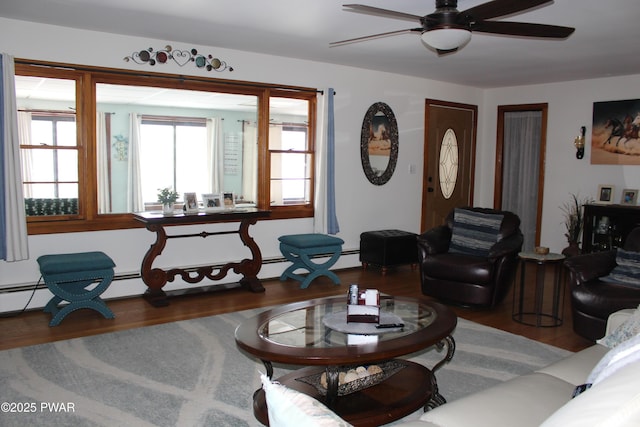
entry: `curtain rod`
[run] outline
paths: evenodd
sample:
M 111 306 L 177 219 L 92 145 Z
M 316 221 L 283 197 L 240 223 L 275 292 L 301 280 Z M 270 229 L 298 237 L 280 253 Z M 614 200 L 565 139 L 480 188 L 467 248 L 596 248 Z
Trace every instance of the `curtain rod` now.
M 77 111 L 73 110 L 68 111 L 66 110 L 62 110 L 42 109 L 22 108 L 18 108 L 17 111 L 20 112 L 36 113 L 51 114 L 64 115 L 75 116 Z
M 285 126 L 298 127 L 308 127 L 309 123 L 307 122 L 278 122 L 271 120 L 269 122 L 270 127 L 271 126 L 280 126 L 287 127 Z M 257 126 L 257 121 L 238 119 L 237 122 L 240 123 L 256 124 Z
M 127 75 L 139 77 L 160 78 L 183 81 L 206 82 L 215 82 L 216 84 L 231 85 L 241 85 L 259 88 L 266 88 L 297 92 L 314 92 L 324 95 L 324 90 L 310 88 L 281 86 L 274 84 L 250 82 L 244 82 L 211 78 L 170 74 L 158 74 L 141 72 L 137 71 L 111 68 L 102 68 L 69 64 L 52 63 L 46 62 L 15 58 L 14 61 L 17 64 L 30 65 L 48 68 L 53 68 L 77 71 L 87 71 L 105 73 L 119 75 Z

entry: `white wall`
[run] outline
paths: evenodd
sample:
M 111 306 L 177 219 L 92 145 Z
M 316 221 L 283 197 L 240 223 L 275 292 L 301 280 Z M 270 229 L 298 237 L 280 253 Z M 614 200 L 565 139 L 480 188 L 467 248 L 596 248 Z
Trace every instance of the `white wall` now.
M 66 63 L 202 76 L 247 81 L 254 81 L 321 88 L 331 87 L 335 88 L 337 211 L 345 250 L 358 249 L 360 232 L 377 229 L 396 228 L 414 232 L 419 232 L 421 209 L 421 187 L 425 97 L 481 105 L 482 90 L 427 80 L 328 64 L 248 53 L 207 46 L 196 46 L 174 41 L 145 39 L 36 24 L 0 18 L 0 50 L 15 57 Z M 103 250 L 115 260 L 117 274 L 138 272 L 142 258 L 155 236 L 143 229 L 130 230 L 31 236 L 29 240 L 30 260 L 12 263 L 0 262 L 0 288 L 34 284 L 39 276 L 36 258 L 43 254 Z M 396 172 L 385 186 L 375 186 L 368 181 L 362 171 L 360 157 L 360 131 L 365 112 L 374 102 L 385 102 L 392 108 L 398 122 L 400 147 Z M 193 265 L 242 259 L 248 253 L 235 235 L 227 238 L 185 239 L 170 241 L 157 265 Z M 191 66 L 180 67 L 174 64 L 151 66 L 125 62 L 124 57 L 147 47 L 163 48 L 167 43 L 178 49 L 197 48 L 199 52 L 220 57 L 236 70 L 231 73 L 206 72 Z M 260 246 L 264 259 L 280 256 L 277 241 L 278 235 L 313 231 L 312 219 L 261 221 L 249 231 Z M 115 281 L 107 292 L 106 297 L 141 293 L 146 289 L 140 279 Z M 0 311 L 15 310 L 23 307 L 30 294 L 26 292 L 0 293 Z M 286 266 L 279 264 L 267 264 L 261 271 L 260 277 L 277 277 Z M 47 290 L 38 293 L 29 307 L 42 307 L 50 296 Z M 341 257 L 338 268 L 358 265 L 357 255 Z M 236 227 L 228 224 L 216 226 L 216 230 Z M 410 164 L 416 165 L 416 174 L 409 174 Z M 183 285 L 179 283 L 167 285 L 166 289 Z M 197 232 L 202 231 L 200 227 L 191 227 Z
M 614 203 L 619 203 L 623 188 L 640 188 L 640 166 L 591 165 L 591 134 L 593 107 L 594 102 L 634 99 L 640 98 L 640 74 L 629 76 L 495 89 L 486 91 L 480 115 L 479 144 L 477 163 L 477 179 L 483 183 L 492 182 L 494 171 L 497 107 L 501 105 L 548 103 L 548 121 L 541 245 L 550 247 L 552 251 L 558 252 L 567 246 L 561 206 L 570 199 L 570 193 L 597 198 L 598 184 L 611 184 L 615 186 Z M 574 139 L 578 134 L 581 126 L 586 126 L 586 145 L 584 159 L 576 159 L 576 150 L 573 144 Z M 478 188 L 477 194 L 482 201 L 493 197 L 493 187 Z

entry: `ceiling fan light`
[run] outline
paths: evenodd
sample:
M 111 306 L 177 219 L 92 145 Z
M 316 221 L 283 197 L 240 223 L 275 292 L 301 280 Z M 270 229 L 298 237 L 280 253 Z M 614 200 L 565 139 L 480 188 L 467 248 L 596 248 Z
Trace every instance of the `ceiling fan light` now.
M 471 40 L 471 31 L 459 28 L 437 28 L 435 29 L 423 32 L 421 36 L 423 42 L 429 46 L 437 50 L 443 50 L 443 51 L 455 49 L 463 46 Z

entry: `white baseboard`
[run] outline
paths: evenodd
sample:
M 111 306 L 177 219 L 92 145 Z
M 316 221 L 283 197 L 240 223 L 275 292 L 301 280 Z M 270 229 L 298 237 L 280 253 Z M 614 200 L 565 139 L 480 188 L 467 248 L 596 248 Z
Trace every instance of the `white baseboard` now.
M 42 309 L 52 297 L 52 293 L 46 288 L 45 283 L 35 283 L 0 289 L 0 313 L 9 313 L 27 310 Z M 137 296 L 142 295 L 147 289 L 138 272 L 116 272 L 116 276 L 107 290 L 102 294 L 102 298 L 106 300 Z M 169 291 L 188 289 L 197 286 L 206 286 L 216 284 L 222 284 L 236 283 L 242 276 L 230 271 L 226 277 L 216 282 L 191 284 L 178 280 L 166 284 L 162 290 Z M 282 258 L 265 261 L 258 276 L 262 280 L 278 278 L 290 263 Z M 358 251 L 344 251 L 343 254 L 331 270 L 350 268 L 360 265 Z

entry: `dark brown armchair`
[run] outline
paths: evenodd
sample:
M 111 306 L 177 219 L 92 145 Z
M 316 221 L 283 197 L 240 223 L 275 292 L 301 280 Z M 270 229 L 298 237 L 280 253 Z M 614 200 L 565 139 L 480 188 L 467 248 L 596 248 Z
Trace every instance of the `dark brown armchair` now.
M 568 258 L 564 263 L 568 270 L 574 333 L 593 341 L 604 337 L 607 319 L 610 314 L 621 309 L 636 308 L 640 303 L 640 287 L 633 287 L 612 283 L 600 279 L 610 274 L 616 266 L 616 250 L 591 253 Z M 626 238 L 622 248 L 628 251 L 640 252 L 640 226 L 632 230 Z
M 510 289 L 518 264 L 518 255 L 523 243 L 523 236 L 520 229 L 520 218 L 512 212 L 481 208 L 473 208 L 469 207 L 462 210 L 491 215 L 503 215 L 502 221 L 497 223 L 498 233 L 495 243 L 488 248 L 488 255 L 482 256 L 459 253 L 450 249 L 454 226 L 454 210 L 448 216 L 444 225 L 436 227 L 420 235 L 417 240 L 422 293 L 439 299 L 443 301 L 466 306 L 493 307 L 503 299 Z

